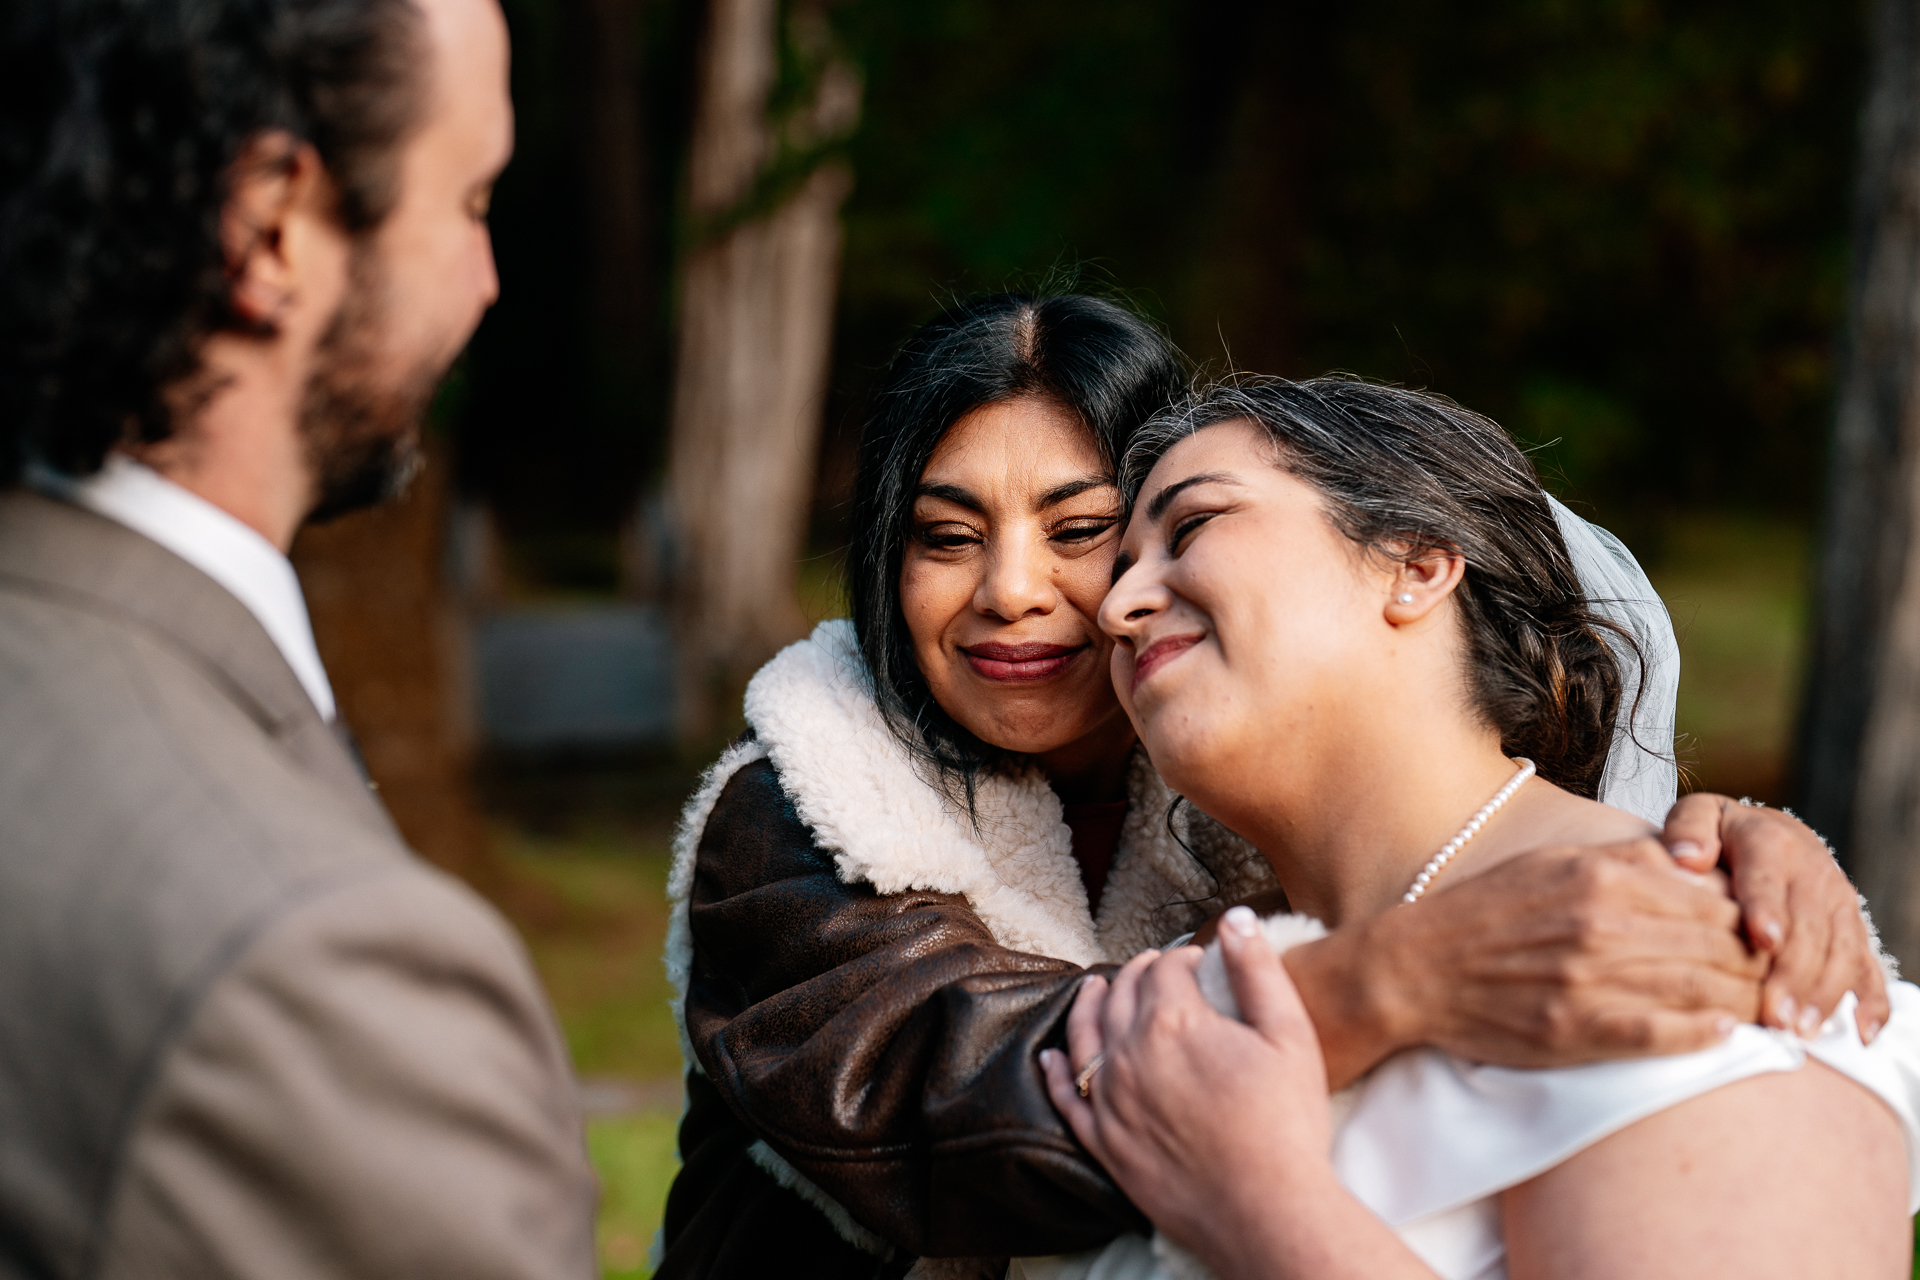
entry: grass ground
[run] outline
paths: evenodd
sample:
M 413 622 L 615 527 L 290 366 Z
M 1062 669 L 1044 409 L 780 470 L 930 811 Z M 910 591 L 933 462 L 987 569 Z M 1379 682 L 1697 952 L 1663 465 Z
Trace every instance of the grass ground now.
M 666 922 L 665 886 L 669 857 L 666 839 L 632 827 L 606 825 L 580 833 L 539 835 L 498 828 L 496 849 L 522 895 L 511 909 L 558 1010 L 579 1073 L 645 1080 L 676 1076 L 682 1064 L 669 1003 L 670 990 L 661 961 Z
M 589 1153 L 603 1185 L 598 1237 L 603 1274 L 608 1280 L 648 1277 L 648 1254 L 658 1228 L 668 1188 L 679 1165 L 675 1153 L 676 1114 L 670 1112 L 643 1112 L 628 1116 L 600 1118 L 588 1122 Z
M 582 1080 L 605 1078 L 654 1085 L 639 1091 L 647 1101 L 633 1113 L 591 1117 L 588 1128 L 589 1152 L 603 1185 L 598 1235 L 603 1274 L 611 1280 L 649 1276 L 648 1254 L 661 1219 L 667 1189 L 676 1170 L 677 1084 L 681 1061 L 661 958 L 666 922 L 665 885 L 668 857 L 665 824 L 657 820 L 589 823 L 578 828 L 537 834 L 503 824 L 494 829 L 504 876 L 495 896 L 518 925 L 555 1004 Z
M 580 1075 L 655 1083 L 654 1098 L 672 1097 L 680 1062 L 660 957 L 666 921 L 664 892 L 672 817 L 693 776 L 684 765 L 639 761 L 620 767 L 507 776 L 491 787 L 501 875 L 490 891 L 521 930 L 552 994 Z M 1679 722 L 1697 784 L 1765 799 L 1778 797 L 1800 675 L 1806 553 L 1804 533 L 1764 523 L 1718 518 L 1681 523 L 1670 530 L 1651 574 L 1672 609 L 1683 657 Z M 648 1275 L 647 1256 L 674 1171 L 677 1106 L 658 1102 L 636 1112 L 590 1120 L 588 1147 L 604 1185 L 599 1238 L 604 1275 L 619 1280 Z M 826 613 L 835 590 L 823 566 L 813 565 L 808 580 L 809 613 Z

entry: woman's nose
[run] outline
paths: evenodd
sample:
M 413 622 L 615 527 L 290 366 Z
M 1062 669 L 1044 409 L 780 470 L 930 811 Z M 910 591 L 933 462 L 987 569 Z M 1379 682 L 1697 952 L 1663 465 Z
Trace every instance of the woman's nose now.
M 1117 639 L 1129 638 L 1139 623 L 1157 613 L 1164 604 L 1164 590 L 1151 580 L 1142 566 L 1135 566 L 1123 573 L 1104 599 L 1098 617 L 1098 623 L 1103 631 Z
M 1010 621 L 1035 613 L 1049 613 L 1058 601 L 1058 593 L 1042 557 L 1027 548 L 1016 546 L 997 548 L 991 557 L 985 576 L 976 591 L 975 604 L 981 610 Z

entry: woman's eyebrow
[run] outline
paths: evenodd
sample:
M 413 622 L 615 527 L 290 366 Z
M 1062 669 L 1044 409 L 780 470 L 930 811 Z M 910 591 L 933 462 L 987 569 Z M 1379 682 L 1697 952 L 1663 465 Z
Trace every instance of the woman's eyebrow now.
M 916 489 L 916 497 L 930 497 L 952 502 L 974 512 L 984 514 L 986 506 L 978 497 L 963 487 L 949 484 L 923 484 Z
M 1105 487 L 1113 487 L 1114 481 L 1107 476 L 1090 475 L 1059 485 L 1043 494 L 1036 504 L 1035 510 L 1042 510 L 1094 489 Z
M 1161 490 L 1149 503 L 1146 513 L 1149 520 L 1156 521 L 1161 517 L 1172 500 L 1182 492 L 1194 486 L 1211 483 L 1220 483 L 1238 486 L 1240 482 L 1227 473 L 1201 473 L 1172 484 Z

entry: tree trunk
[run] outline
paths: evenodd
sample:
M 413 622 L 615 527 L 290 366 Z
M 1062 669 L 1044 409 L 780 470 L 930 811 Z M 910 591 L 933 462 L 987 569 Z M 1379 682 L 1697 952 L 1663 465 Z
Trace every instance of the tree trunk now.
M 1875 0 L 1869 94 L 1862 122 L 1850 306 L 1835 421 L 1810 682 L 1799 742 L 1800 794 L 1806 818 L 1831 839 L 1870 901 L 1890 948 L 1909 968 L 1920 963 L 1920 737 L 1920 556 L 1914 555 L 1916 496 L 1920 491 L 1920 127 L 1920 0 Z
M 1303 370 L 1299 339 L 1302 264 L 1332 68 L 1327 60 L 1299 54 L 1331 47 L 1339 10 L 1322 4 L 1248 4 L 1242 0 L 1217 0 L 1190 10 L 1193 29 L 1184 109 L 1180 114 L 1180 151 L 1193 192 L 1186 237 L 1192 251 L 1175 307 L 1179 332 L 1189 350 L 1238 368 L 1300 376 Z M 1274 52 L 1292 59 L 1287 75 L 1272 74 Z
M 842 237 L 838 211 L 853 182 L 845 161 L 822 157 L 821 146 L 850 129 L 858 109 L 858 83 L 826 43 L 824 20 L 802 8 L 783 37 L 776 0 L 711 0 L 700 73 L 689 172 L 691 214 L 706 235 L 685 260 L 667 497 L 673 531 L 672 566 L 683 742 L 703 746 L 731 722 L 741 687 L 755 668 L 805 629 L 795 597 L 798 558 L 803 550 L 824 401 Z M 797 41 L 821 66 L 812 94 L 785 120 L 770 120 L 767 107 L 782 38 Z
M 571 40 L 580 74 L 576 87 L 580 153 L 594 266 L 591 294 L 597 341 L 607 347 L 601 358 L 616 366 L 607 372 L 623 388 L 638 382 L 651 335 L 655 297 L 640 67 L 638 22 L 642 0 L 571 0 L 568 11 Z
M 337 697 L 340 715 L 355 735 L 370 776 L 407 842 L 425 858 L 482 885 L 490 871 L 485 835 L 470 777 L 473 736 L 459 624 L 442 581 L 448 471 L 444 451 L 436 448 L 403 499 L 300 532 L 292 556 L 309 606 L 316 641 Z

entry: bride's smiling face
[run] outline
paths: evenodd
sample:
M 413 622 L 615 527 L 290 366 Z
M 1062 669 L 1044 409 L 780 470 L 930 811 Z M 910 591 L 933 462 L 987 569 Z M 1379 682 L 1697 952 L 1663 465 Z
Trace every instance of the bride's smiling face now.
M 1155 764 L 1171 786 L 1225 820 L 1248 780 L 1288 766 L 1286 753 L 1308 750 L 1382 712 L 1367 700 L 1368 675 L 1395 639 L 1396 623 L 1445 603 L 1415 583 L 1422 599 L 1402 604 L 1398 566 L 1369 555 L 1333 526 L 1319 491 L 1276 465 L 1271 442 L 1244 419 L 1206 428 L 1171 447 L 1144 483 L 1115 566 L 1117 579 L 1101 610 L 1101 627 L 1117 640 L 1111 664 L 1115 688 Z

